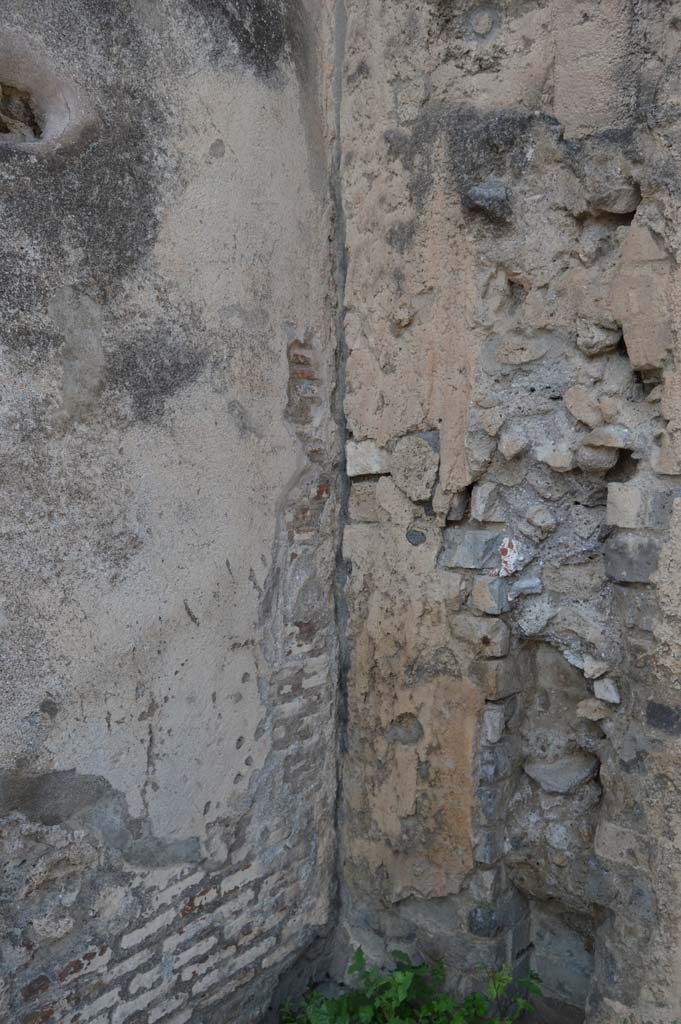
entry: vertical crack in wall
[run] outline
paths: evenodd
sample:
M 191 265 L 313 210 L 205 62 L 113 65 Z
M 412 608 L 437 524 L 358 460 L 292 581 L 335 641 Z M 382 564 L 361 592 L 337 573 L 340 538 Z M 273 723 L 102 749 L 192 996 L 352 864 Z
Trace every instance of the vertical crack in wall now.
M 346 677 L 349 663 L 347 606 L 344 593 L 347 576 L 347 569 L 343 554 L 343 537 L 347 516 L 350 485 L 347 474 L 346 453 L 347 423 L 345 413 L 347 346 L 345 331 L 345 292 L 347 272 L 346 223 L 343 196 L 342 171 L 343 150 L 342 127 L 342 112 L 345 48 L 347 21 L 344 0 L 338 0 L 336 7 L 334 51 L 335 57 L 333 88 L 335 135 L 332 168 L 332 186 L 334 206 L 334 273 L 336 312 L 336 381 L 334 409 L 339 438 L 339 461 L 338 484 L 339 519 L 336 564 L 336 614 L 339 650 L 339 703 L 341 752 L 345 747 L 344 729 L 347 717 Z
M 344 532 L 347 521 L 350 484 L 347 474 L 346 453 L 347 426 L 345 413 L 347 346 L 345 331 L 345 291 L 347 274 L 346 221 L 345 215 L 342 178 L 343 144 L 342 111 L 347 18 L 344 0 L 338 0 L 335 7 L 334 70 L 333 83 L 334 145 L 332 163 L 332 189 L 334 208 L 334 272 L 336 315 L 336 379 L 334 409 L 339 441 L 338 494 L 338 526 L 336 558 L 335 603 L 338 652 L 338 737 L 339 753 L 338 790 L 335 812 L 336 841 L 338 845 L 338 885 L 341 886 L 340 859 L 340 824 L 342 781 L 342 758 L 347 746 L 346 738 L 347 720 L 347 678 L 350 657 L 346 593 L 347 567 L 343 552 Z

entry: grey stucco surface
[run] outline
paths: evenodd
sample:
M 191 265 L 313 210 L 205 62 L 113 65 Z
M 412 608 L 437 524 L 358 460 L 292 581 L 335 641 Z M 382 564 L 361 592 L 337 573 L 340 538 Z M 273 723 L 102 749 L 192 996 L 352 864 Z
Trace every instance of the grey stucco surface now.
M 0 134 L 0 281 L 2 680 L 0 843 L 8 868 L 3 907 L 3 1020 L 223 1020 L 263 1010 L 283 970 L 326 928 L 331 890 L 334 717 L 333 573 L 335 525 L 331 493 L 335 436 L 328 413 L 334 350 L 328 299 L 328 203 L 315 68 L 306 36 L 319 30 L 319 13 L 300 4 L 182 0 L 106 5 L 90 0 L 58 0 L 48 6 L 20 0 L 6 13 L 0 53 L 0 83 L 28 94 L 39 131 Z

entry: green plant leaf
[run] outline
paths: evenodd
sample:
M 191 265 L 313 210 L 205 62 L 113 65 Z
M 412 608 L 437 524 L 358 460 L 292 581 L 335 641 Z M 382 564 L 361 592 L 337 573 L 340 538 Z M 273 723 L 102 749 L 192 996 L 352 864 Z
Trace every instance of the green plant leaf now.
M 349 973 L 357 973 L 364 972 L 366 968 L 366 962 L 362 947 L 358 947 L 352 957 L 348 970 Z
M 280 1024 L 518 1024 L 525 1011 L 531 1008 L 531 1002 L 524 995 L 516 996 L 511 1000 L 511 1008 L 504 1017 L 501 1003 L 513 981 L 512 974 L 506 966 L 496 972 L 483 967 L 477 972 L 485 983 L 485 991 L 472 993 L 459 1003 L 444 990 L 445 972 L 442 964 L 414 964 L 406 953 L 397 950 L 392 953 L 396 966 L 389 974 L 375 968 L 368 969 L 363 951 L 360 947 L 354 952 L 348 971 L 354 978 L 353 987 L 337 998 L 328 998 L 313 990 L 303 997 L 300 1007 L 296 1009 L 290 1001 L 281 1009 Z M 533 973 L 518 983 L 526 993 L 540 994 L 539 977 Z

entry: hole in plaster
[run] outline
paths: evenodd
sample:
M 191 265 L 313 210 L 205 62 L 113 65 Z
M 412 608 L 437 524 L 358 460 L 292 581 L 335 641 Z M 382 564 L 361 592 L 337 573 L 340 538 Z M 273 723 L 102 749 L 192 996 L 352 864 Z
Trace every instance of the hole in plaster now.
M 471 41 L 489 43 L 497 34 L 502 18 L 500 10 L 495 6 L 485 4 L 472 11 L 467 20 L 466 33 L 466 38 Z
M 616 346 L 613 350 L 615 354 L 619 355 L 628 360 L 628 354 L 623 334 L 620 334 L 619 339 Z
M 12 135 L 24 140 L 40 138 L 42 134 L 42 129 L 32 96 L 28 91 L 21 90 L 13 86 L 0 82 L 0 135 Z
M 525 301 L 527 294 L 527 288 L 518 280 L 508 274 L 508 281 L 510 296 L 510 302 L 511 310 L 517 310 Z
M 75 85 L 55 70 L 50 54 L 39 49 L 22 38 L 6 33 L 0 40 L 0 145 L 37 149 L 79 129 L 91 119 L 87 106 Z
M 661 368 L 655 368 L 647 370 L 639 371 L 637 370 L 633 371 L 634 384 L 641 399 L 645 399 L 663 380 L 663 373 Z
M 636 474 L 638 470 L 638 462 L 633 457 L 631 450 L 624 449 L 620 453 L 617 462 L 613 468 L 607 473 L 605 478 L 607 482 L 626 482 L 632 479 Z
M 586 227 L 595 228 L 602 228 L 606 229 L 610 232 L 614 233 L 617 228 L 630 226 L 636 214 L 636 209 L 620 213 L 610 212 L 597 207 L 591 212 L 577 213 L 575 219 Z M 636 188 L 638 191 L 638 202 L 640 202 L 640 190 L 636 184 Z
M 543 996 L 536 1007 L 539 1013 L 536 1019 L 546 1024 L 580 1024 L 584 1019 L 585 1009 L 594 968 L 594 933 L 597 922 L 590 916 L 572 911 L 555 900 L 537 901 L 530 899 L 533 968 L 542 975 Z

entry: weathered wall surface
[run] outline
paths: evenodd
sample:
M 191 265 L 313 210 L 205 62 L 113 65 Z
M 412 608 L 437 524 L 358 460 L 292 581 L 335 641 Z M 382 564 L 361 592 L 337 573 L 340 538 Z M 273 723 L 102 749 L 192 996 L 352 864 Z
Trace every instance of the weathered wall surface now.
M 681 705 L 678 676 L 679 394 L 678 372 L 680 147 L 678 105 L 681 4 L 670 2 L 515 0 L 485 3 L 438 0 L 347 0 L 342 110 L 341 181 L 347 231 L 346 342 L 347 463 L 351 486 L 344 545 L 349 623 L 342 840 L 343 942 L 363 945 L 379 962 L 395 946 L 446 960 L 454 988 L 470 987 L 474 965 L 508 963 L 521 974 L 532 964 L 540 971 L 555 1020 L 617 1024 L 629 1014 L 661 1024 L 675 1019 L 681 1006 L 679 824 Z
M 541 972 L 547 999 L 541 1022 L 618 1024 L 631 1013 L 653 1024 L 670 1024 L 681 1008 L 681 710 L 678 627 L 681 526 L 681 386 L 678 369 L 681 182 L 678 94 L 681 6 L 676 0 L 344 0 L 159 0 L 105 5 L 92 0 L 16 1 L 5 15 L 0 51 L 1 462 L 3 716 L 0 725 L 0 854 L 6 867 L 2 904 L 0 1017 L 21 1024 L 241 1024 L 262 1019 L 283 977 L 306 978 L 334 922 L 336 811 L 340 822 L 341 915 L 336 965 L 358 943 L 379 963 L 395 945 L 446 963 L 451 988 L 466 992 L 480 963 Z M 347 430 L 346 478 L 336 480 L 335 332 Z M 336 711 L 343 729 L 342 801 L 336 808 Z M 345 523 L 341 564 L 336 568 L 338 519 Z
M 333 582 L 336 517 L 332 487 L 335 434 L 329 411 L 334 339 L 329 297 L 328 182 L 319 104 L 324 27 L 316 4 L 204 0 L 103 3 L 94 0 L 17 1 L 4 10 L 0 58 L 1 533 L 2 720 L 0 724 L 0 856 L 3 862 L 0 1019 L 20 1024 L 203 1023 L 258 1019 L 281 975 L 328 925 L 333 858 L 335 656 Z

